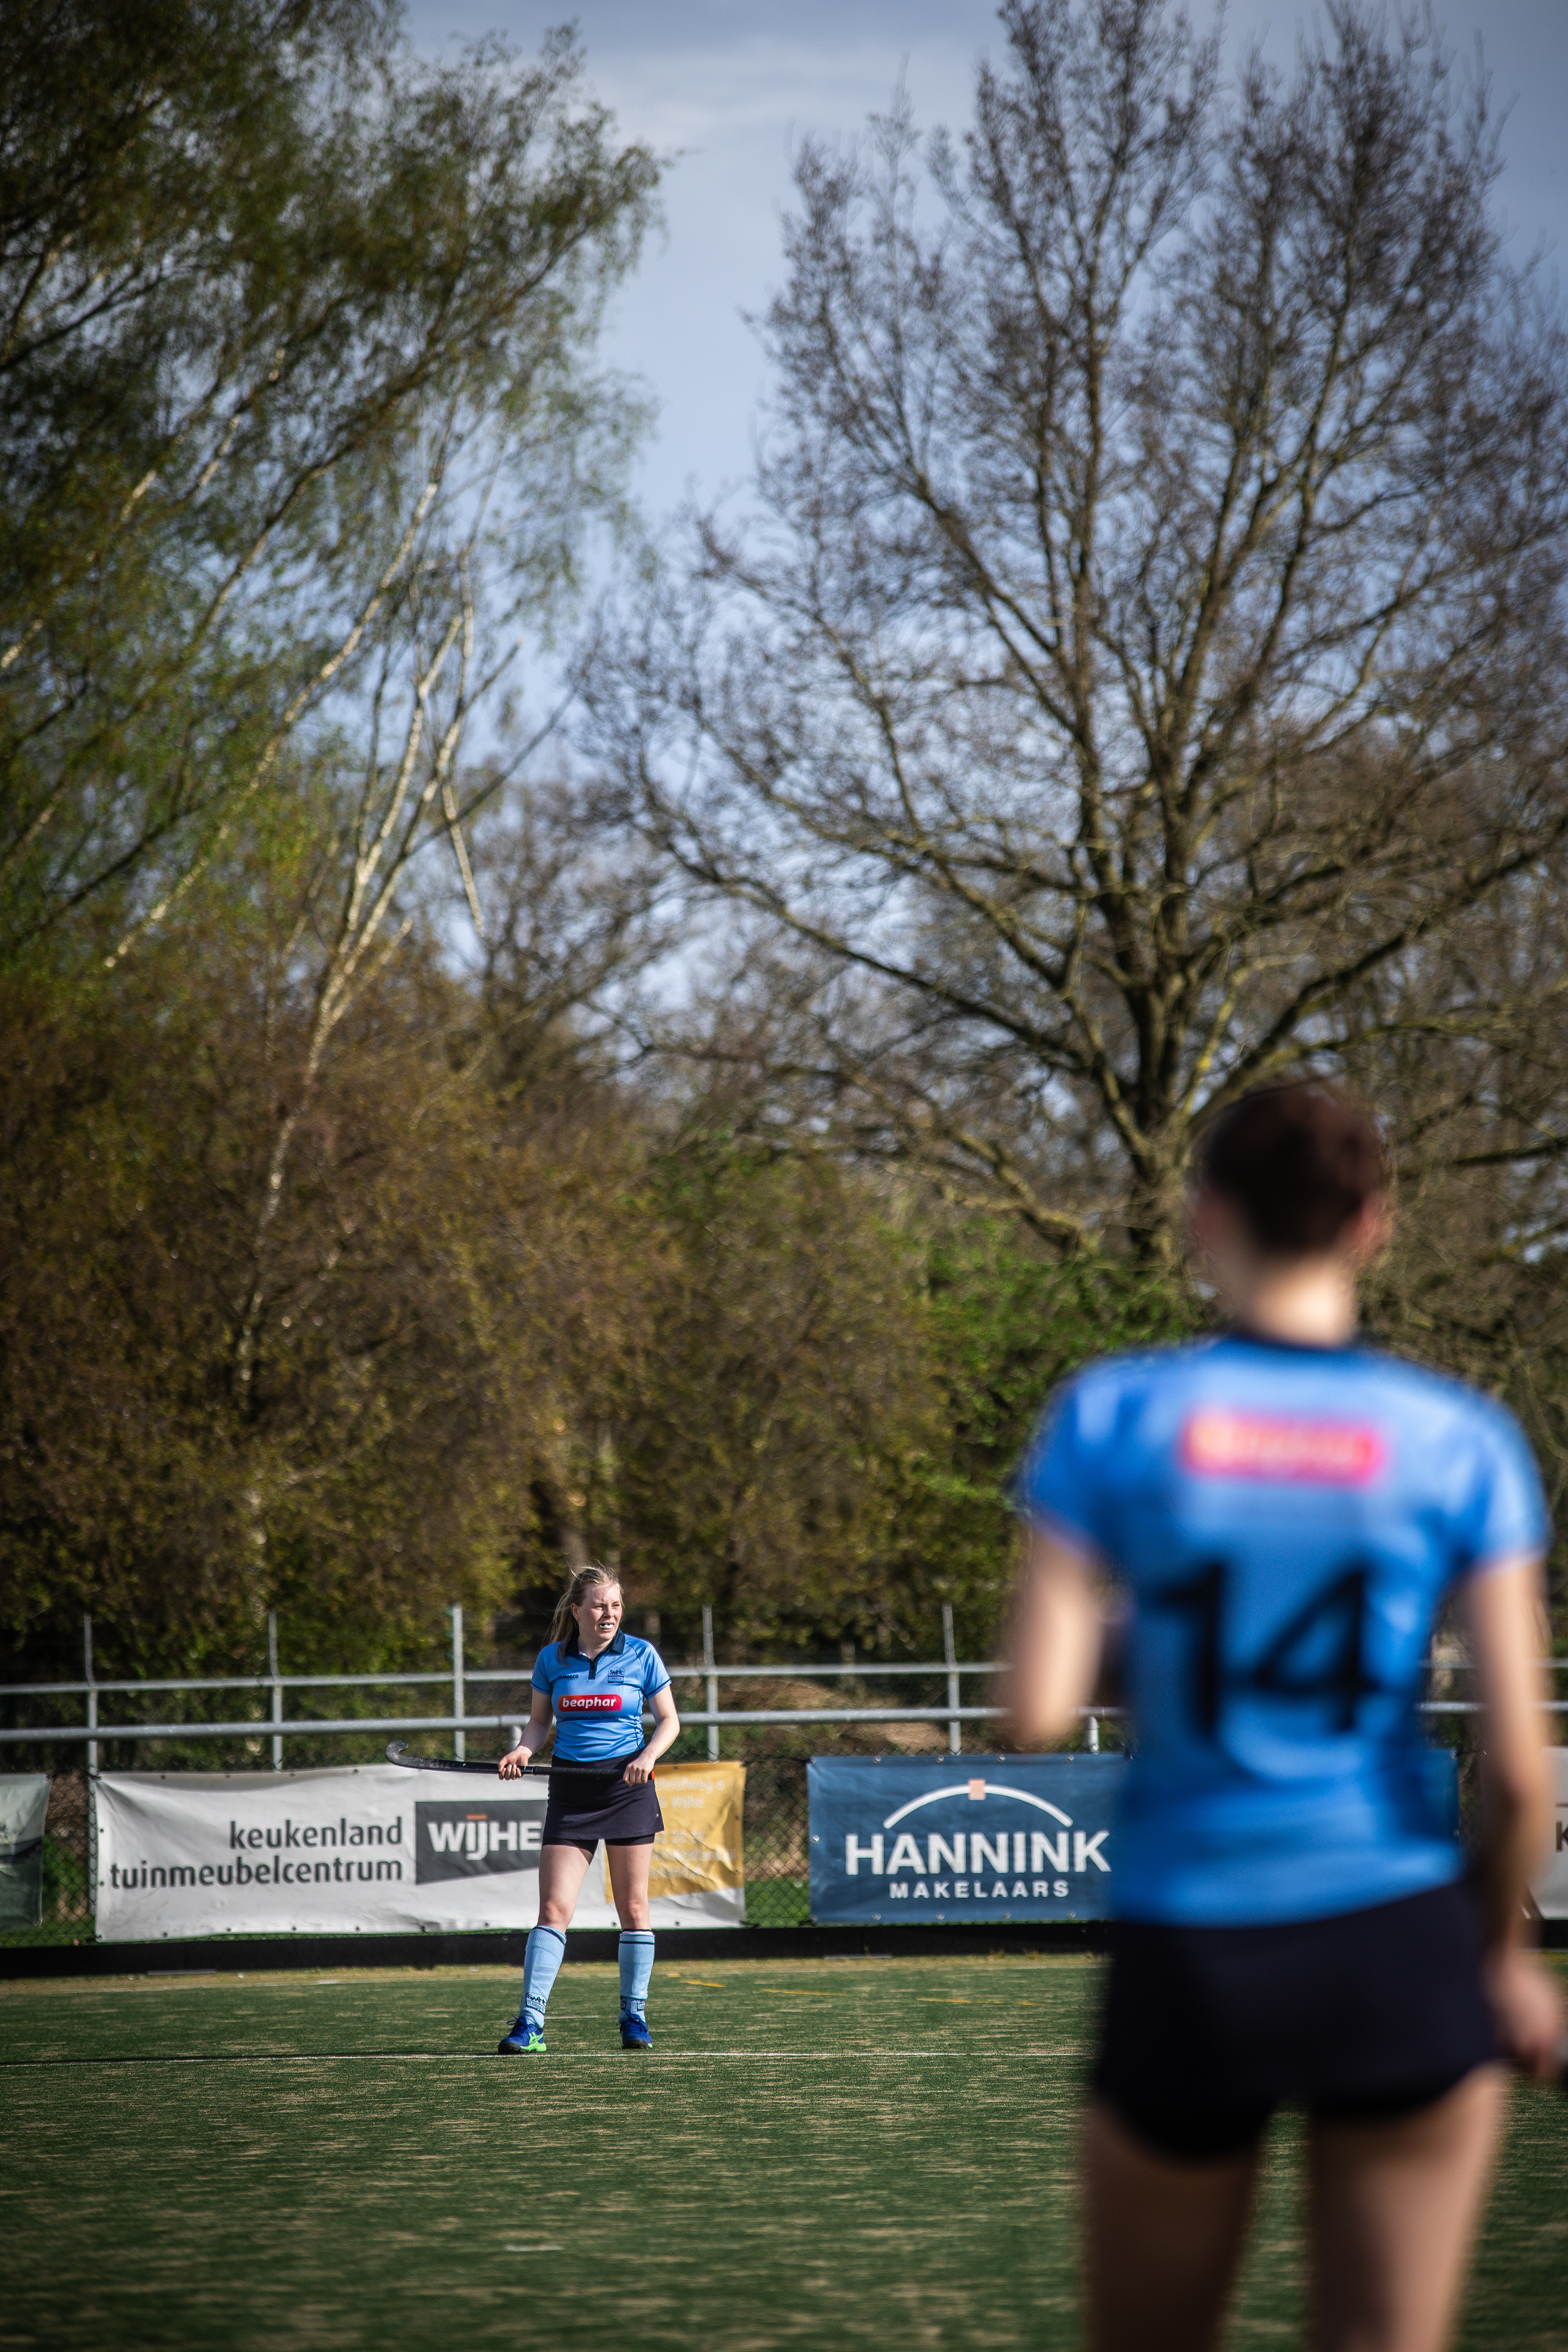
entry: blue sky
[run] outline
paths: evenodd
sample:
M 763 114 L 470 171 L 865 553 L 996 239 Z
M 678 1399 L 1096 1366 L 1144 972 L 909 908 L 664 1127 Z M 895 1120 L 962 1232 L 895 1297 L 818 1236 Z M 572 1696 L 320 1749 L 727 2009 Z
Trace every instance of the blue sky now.
M 408 0 L 409 32 L 421 50 L 497 31 L 531 52 L 550 26 L 574 17 L 586 50 L 591 82 L 628 133 L 680 156 L 665 184 L 666 231 L 617 304 L 608 355 L 652 386 L 660 420 L 639 468 L 638 492 L 651 519 L 668 511 L 690 488 L 706 500 L 745 477 L 766 373 L 742 312 L 761 309 L 781 275 L 779 217 L 789 200 L 791 147 L 808 130 L 837 139 L 855 135 L 903 74 L 922 123 L 966 119 L 975 57 L 999 43 L 994 0 L 583 0 L 576 8 L 542 0 Z M 1563 124 L 1568 93 L 1568 0 L 1439 0 L 1435 13 L 1456 50 L 1471 57 L 1479 34 L 1497 102 L 1509 110 L 1500 201 L 1520 250 L 1545 242 L 1568 288 L 1568 166 Z M 1293 0 L 1233 0 L 1226 12 L 1228 50 L 1258 38 L 1284 64 L 1311 11 Z

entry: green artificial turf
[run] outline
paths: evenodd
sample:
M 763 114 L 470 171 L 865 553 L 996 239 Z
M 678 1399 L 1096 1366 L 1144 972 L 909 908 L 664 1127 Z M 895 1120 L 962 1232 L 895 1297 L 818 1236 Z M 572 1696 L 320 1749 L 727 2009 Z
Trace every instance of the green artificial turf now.
M 0 1985 L 0 2092 L 5 2116 L 0 2191 L 0 2347 L 287 2349 L 542 2347 L 566 2352 L 614 2343 L 734 2352 L 793 2346 L 1075 2347 L 1071 2119 L 1095 1996 L 1096 1965 L 1080 1959 L 683 1964 L 668 1955 L 654 1982 L 655 2054 L 619 2053 L 613 1969 L 569 1966 L 557 1982 L 544 2059 L 497 2059 L 492 2046 L 512 2014 L 515 1979 L 496 1969 L 77 1981 Z M 1521 2088 L 1461 2338 L 1464 2352 L 1563 2352 L 1568 2346 L 1568 2100 Z M 1276 2133 L 1231 2343 L 1240 2348 L 1299 2341 L 1301 2273 L 1293 2126 Z

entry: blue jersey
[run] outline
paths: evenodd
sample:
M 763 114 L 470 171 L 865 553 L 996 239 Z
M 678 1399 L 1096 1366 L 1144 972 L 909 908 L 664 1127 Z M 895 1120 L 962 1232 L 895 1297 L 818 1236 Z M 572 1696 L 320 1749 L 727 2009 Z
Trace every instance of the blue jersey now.
M 669 1685 L 669 1675 L 653 1645 L 620 1629 L 607 1647 L 591 1660 L 583 1654 L 574 1626 L 565 1642 L 547 1645 L 537 1657 L 531 1675 L 531 1687 L 549 1696 L 555 1721 L 554 1757 L 563 1763 L 605 1763 L 634 1755 L 644 1744 L 642 1719 L 645 1698 Z
M 1137 1743 L 1118 1841 L 1117 1907 L 1127 1917 L 1179 1924 L 1261 1924 L 1330 1916 L 1441 1885 L 1459 1875 L 1464 1860 L 1444 1824 L 1416 1709 L 1433 1622 L 1448 1590 L 1508 1556 L 1544 1549 L 1549 1523 L 1536 1468 L 1518 1426 L 1502 1408 L 1457 1383 L 1364 1348 L 1317 1349 L 1236 1337 L 1093 1365 L 1058 1391 L 1025 1461 L 1016 1497 L 1029 1517 L 1101 1555 L 1124 1583 L 1131 1606 L 1127 1680 Z

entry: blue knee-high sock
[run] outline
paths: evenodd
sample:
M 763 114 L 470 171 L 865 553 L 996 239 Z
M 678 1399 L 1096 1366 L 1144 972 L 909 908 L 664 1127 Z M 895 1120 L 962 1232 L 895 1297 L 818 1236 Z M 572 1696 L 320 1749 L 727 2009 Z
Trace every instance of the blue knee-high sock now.
M 526 1944 L 521 2012 L 542 2029 L 550 1993 L 564 1955 L 565 1933 L 549 1926 L 536 1926 L 530 1933 Z
M 655 1958 L 655 1937 L 652 1931 L 622 1931 L 618 1947 L 621 2011 L 643 2018 Z

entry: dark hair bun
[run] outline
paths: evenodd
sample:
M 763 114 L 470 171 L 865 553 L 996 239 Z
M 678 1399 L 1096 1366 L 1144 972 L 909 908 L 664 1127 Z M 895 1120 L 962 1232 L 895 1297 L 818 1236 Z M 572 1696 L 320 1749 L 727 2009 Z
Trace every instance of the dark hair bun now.
M 1260 1247 L 1282 1255 L 1314 1255 L 1331 1248 L 1370 1198 L 1386 1190 L 1387 1166 L 1382 1139 L 1372 1117 L 1343 1090 L 1327 1082 L 1309 1080 L 1256 1088 L 1219 1114 L 1207 1128 L 1199 1148 L 1201 1181 L 1236 1206 Z

